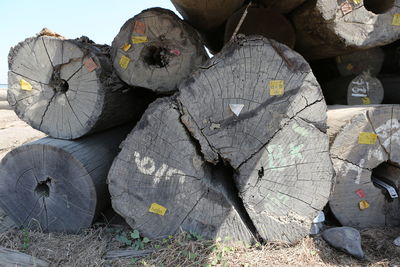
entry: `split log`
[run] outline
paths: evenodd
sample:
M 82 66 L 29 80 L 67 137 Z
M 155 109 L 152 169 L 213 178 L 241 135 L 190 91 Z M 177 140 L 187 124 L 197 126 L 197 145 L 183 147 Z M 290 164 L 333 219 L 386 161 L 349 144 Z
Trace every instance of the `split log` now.
M 247 8 L 247 14 L 240 27 L 237 33 L 240 33 L 246 35 L 259 35 L 273 39 L 290 47 L 293 48 L 295 43 L 295 33 L 292 24 L 282 15 L 273 9 L 261 8 L 255 6 L 251 6 Z M 229 41 L 234 33 L 247 7 L 243 7 L 243 8 L 233 14 L 226 23 L 225 32 L 225 38 L 224 36 L 225 43 Z
M 352 53 L 336 57 L 336 64 L 339 71 L 342 76 L 359 75 L 365 72 L 369 72 L 373 76 L 377 76 L 381 71 L 384 59 L 384 53 L 382 49 L 378 47 L 359 51 Z
M 67 40 L 60 37 L 47 36 L 45 32 L 36 37 L 26 39 L 10 50 L 9 57 L 8 88 L 8 101 L 18 116 L 31 126 L 55 138 L 68 139 L 75 139 L 87 134 L 107 129 L 133 120 L 137 120 L 153 97 L 139 89 L 128 90 L 127 86 L 115 75 L 108 52 L 109 47 L 96 45 L 86 37 L 74 40 Z
M 308 59 L 315 59 L 332 57 L 358 50 L 366 49 L 391 43 L 398 39 L 400 35 L 400 15 L 400 0 L 365 0 L 361 1 L 339 0 L 313 0 L 307 2 L 292 14 L 292 20 L 294 23 L 297 35 L 296 47 L 299 52 Z
M 108 172 L 114 158 L 119 151 L 118 147 L 120 143 L 126 136 L 132 127 L 122 126 L 117 128 L 73 141 L 57 139 L 47 137 L 19 147 L 13 150 L 3 158 L 0 168 L 0 205 L 19 227 L 37 229 L 50 232 L 77 233 L 82 229 L 90 227 L 101 211 L 111 205 L 106 182 Z
M 137 229 L 145 236 L 152 238 L 158 238 L 175 234 L 181 229 L 199 234 L 205 238 L 230 237 L 234 240 L 239 240 L 250 243 L 254 240 L 251 231 L 246 223 L 247 218 L 242 214 L 242 208 L 230 183 L 231 176 L 223 167 L 207 165 L 202 159 L 192 139 L 180 121 L 180 114 L 176 105 L 170 99 L 159 99 L 150 105 L 140 121 L 124 142 L 121 151 L 114 161 L 108 176 L 108 181 L 114 210 L 121 215 L 132 228 Z
M 379 78 L 383 86 L 384 90 L 384 96 L 383 103 L 386 104 L 400 104 L 400 76 L 398 75 L 386 75 L 384 76 L 380 76 Z
M 400 226 L 400 206 L 399 199 L 393 199 L 389 196 L 387 191 L 372 182 L 371 177 L 379 178 L 394 188 L 398 194 L 400 186 L 400 107 L 396 105 L 374 105 L 376 106 L 346 108 L 341 106 L 332 106 L 328 112 L 328 132 L 331 144 L 330 151 L 336 174 L 336 183 L 329 202 L 332 212 L 343 226 L 349 226 L 358 228 L 392 226 Z
M 227 19 L 244 4 L 245 0 L 171 0 L 171 1 L 177 10 L 182 16 L 186 20 L 202 34 L 208 48 L 214 53 L 220 51 L 223 45 L 224 26 Z
M 265 240 L 280 240 L 295 242 L 309 233 L 312 220 L 327 202 L 329 196 L 333 172 L 328 153 L 328 138 L 323 132 L 326 126 L 326 107 L 321 90 L 308 64 L 301 56 L 284 45 L 261 37 L 254 36 L 245 38 L 238 37 L 226 45 L 222 51 L 211 59 L 189 79 L 180 86 L 180 94 L 178 98 L 183 116 L 182 120 L 188 130 L 197 140 L 206 161 L 216 164 L 223 162 L 232 168 L 239 196 L 256 230 L 256 235 Z
M 306 1 L 307 0 L 260 0 L 259 2 L 266 7 L 275 9 L 281 13 L 284 14 L 286 14 L 292 11 L 296 8 L 298 7 Z
M 341 77 L 329 82 L 322 85 L 323 92 L 327 103 L 331 105 L 333 104 L 352 105 L 358 105 L 381 104 L 383 100 L 384 96 L 384 89 L 382 84 L 378 78 L 372 76 L 366 73 L 356 76 Z
M 142 87 L 150 89 L 158 93 L 170 93 L 176 91 L 178 84 L 207 59 L 207 55 L 197 32 L 173 13 L 172 11 L 159 8 L 154 8 L 143 11 L 127 21 L 122 27 L 120 31 L 113 41 L 111 54 L 113 59 L 114 68 L 121 79 L 129 85 Z

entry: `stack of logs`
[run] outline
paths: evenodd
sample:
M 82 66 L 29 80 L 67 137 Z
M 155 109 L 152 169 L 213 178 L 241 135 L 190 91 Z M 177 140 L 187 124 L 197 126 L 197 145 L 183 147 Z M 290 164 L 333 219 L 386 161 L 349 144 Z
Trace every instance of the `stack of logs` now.
M 0 168 L 0 205 L 19 227 L 29 227 L 49 231 L 74 233 L 90 226 L 104 209 L 110 206 L 133 228 L 152 239 L 174 234 L 181 229 L 193 232 L 210 239 L 219 237 L 248 243 L 270 241 L 295 242 L 308 234 L 313 220 L 329 201 L 331 210 L 342 225 L 360 227 L 400 225 L 400 212 L 398 198 L 400 166 L 400 105 L 379 105 L 400 103 L 400 95 L 397 91 L 400 63 L 396 40 L 400 38 L 400 0 L 284 0 L 236 1 L 218 0 L 171 0 L 185 20 L 168 10 L 156 8 L 146 10 L 126 21 L 110 46 L 96 44 L 86 37 L 71 40 L 47 30 L 18 44 L 10 50 L 8 101 L 20 118 L 50 136 L 12 150 L 2 161 Z M 215 55 L 209 60 L 204 45 Z M 357 106 L 327 106 L 325 103 Z

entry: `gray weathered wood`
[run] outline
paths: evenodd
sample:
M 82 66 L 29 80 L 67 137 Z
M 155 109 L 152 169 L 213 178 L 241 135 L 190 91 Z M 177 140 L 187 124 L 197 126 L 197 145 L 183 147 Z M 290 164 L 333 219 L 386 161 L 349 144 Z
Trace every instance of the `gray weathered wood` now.
M 293 242 L 308 234 L 312 220 L 318 212 L 327 202 L 329 196 L 333 172 L 328 152 L 328 138 L 323 132 L 326 126 L 326 106 L 320 88 L 307 63 L 301 56 L 284 45 L 261 37 L 254 36 L 245 38 L 239 37 L 227 44 L 222 51 L 211 59 L 187 81 L 181 84 L 179 98 L 182 120 L 189 132 L 198 140 L 199 148 L 207 162 L 218 163 L 223 162 L 232 168 L 239 197 L 260 238 L 268 240 L 281 240 Z M 283 81 L 284 87 L 281 95 L 271 94 L 270 82 Z M 232 104 L 243 105 L 240 114 L 235 115 L 231 108 Z
M 149 94 L 137 89 L 130 89 L 115 75 L 108 52 L 109 47 L 96 45 L 85 37 L 74 40 L 67 40 L 60 37 L 48 36 L 45 31 L 36 37 L 29 38 L 12 48 L 9 53 L 8 94 L 8 101 L 19 117 L 33 127 L 55 138 L 73 139 L 130 121 L 138 119 L 147 105 L 152 99 Z
M 1 247 L 0 248 L 0 265 L 8 267 L 8 266 L 29 267 L 33 266 L 40 267 L 46 267 L 50 265 L 45 261 L 36 258 L 27 254 L 23 253 L 13 250 Z
M 380 104 L 382 103 L 384 96 L 384 89 L 382 84 L 378 78 L 372 76 L 366 73 L 355 76 L 353 75 L 351 76 L 341 77 L 324 84 L 322 86 L 327 103 L 331 105 L 337 104 L 348 105 L 357 105 Z
M 111 53 L 113 60 L 114 67 L 119 76 L 124 81 L 129 85 L 142 87 L 150 89 L 158 93 L 170 93 L 176 90 L 178 84 L 207 59 L 207 54 L 201 42 L 198 34 L 192 27 L 175 15 L 172 11 L 159 8 L 153 8 L 144 11 L 129 20 L 124 24 L 112 43 L 112 49 Z
M 383 178 L 393 184 L 398 192 L 400 184 L 400 148 L 400 107 L 396 105 L 374 105 L 366 107 L 357 106 L 349 108 L 341 106 L 331 106 L 328 112 L 328 132 L 331 144 L 330 151 L 336 174 L 336 183 L 329 204 L 333 213 L 342 225 L 359 228 L 391 226 L 400 226 L 400 206 L 398 198 L 391 200 L 385 191 L 375 186 L 371 180 L 371 175 Z M 378 139 L 372 139 L 368 142 L 360 137 L 360 133 L 368 133 L 372 138 L 375 133 Z M 360 201 L 367 201 L 369 208 L 360 209 Z
M 250 244 L 254 239 L 252 234 L 241 214 L 241 206 L 236 203 L 235 192 L 231 191 L 229 181 L 232 177 L 224 172 L 224 167 L 214 167 L 204 162 L 198 152 L 194 142 L 180 121 L 180 114 L 176 104 L 168 99 L 159 99 L 150 105 L 140 121 L 123 143 L 122 150 L 116 158 L 109 173 L 108 181 L 114 210 L 121 215 L 132 228 L 137 229 L 145 236 L 152 238 L 159 238 L 174 234 L 182 229 L 186 231 L 196 233 L 205 238 L 231 237 L 232 240 L 240 240 Z M 162 205 L 165 213 L 152 212 L 151 206 Z
M 297 37 L 296 47 L 301 54 L 310 59 L 326 58 L 348 53 L 357 50 L 370 48 L 387 44 L 396 41 L 400 36 L 400 23 L 397 19 L 397 16 L 400 12 L 400 0 L 381 0 L 377 6 L 373 5 L 374 0 L 364 0 L 357 4 L 355 1 L 345 0 L 312 0 L 307 2 L 292 14 L 292 20 L 295 26 Z
M 376 76 L 380 73 L 384 59 L 384 54 L 383 50 L 379 47 L 375 47 L 370 49 L 357 51 L 352 53 L 336 57 L 336 64 L 339 71 L 342 76 L 357 75 L 361 74 L 365 72 L 369 72 L 371 76 Z
M 119 151 L 118 146 L 130 130 L 132 126 L 122 126 L 117 128 L 73 141 L 56 139 L 47 137 L 19 147 L 8 153 L 3 159 L 0 166 L 0 205 L 19 227 L 38 229 L 43 231 L 56 232 L 76 233 L 85 228 L 89 227 L 103 209 L 111 205 L 106 183 L 107 174 L 114 158 Z
M 259 35 L 273 39 L 290 47 L 293 48 L 295 44 L 295 33 L 292 24 L 282 15 L 275 10 L 266 8 L 262 8 L 254 6 L 251 6 L 247 8 L 247 14 L 240 27 L 237 33 L 248 35 Z M 246 7 L 243 7 L 232 15 L 228 20 L 225 27 L 225 38 L 224 36 L 225 43 L 229 41 L 234 33 L 246 9 Z
M 296 8 L 298 7 L 306 1 L 307 0 L 260 0 L 259 2 L 266 7 L 275 9 L 280 12 L 284 14 L 286 14 L 292 11 Z

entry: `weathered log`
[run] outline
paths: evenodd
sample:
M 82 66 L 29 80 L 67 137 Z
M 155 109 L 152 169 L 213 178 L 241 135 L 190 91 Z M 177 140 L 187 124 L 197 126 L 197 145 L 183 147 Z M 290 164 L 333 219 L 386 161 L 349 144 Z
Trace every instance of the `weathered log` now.
M 108 52 L 109 47 L 96 45 L 86 37 L 74 40 L 66 40 L 62 38 L 44 35 L 40 35 L 25 40 L 10 50 L 9 56 L 8 91 L 8 101 L 18 116 L 34 128 L 39 130 L 55 138 L 74 139 L 95 132 L 110 128 L 139 118 L 149 102 L 154 99 L 148 94 L 138 89 L 128 90 L 127 86 L 115 75 Z
M 307 0 L 260 0 L 259 2 L 266 7 L 275 9 L 281 13 L 286 14 L 292 11 L 296 8 L 298 7 L 306 1 Z
M 150 238 L 158 238 L 174 234 L 181 229 L 199 234 L 205 238 L 230 237 L 234 240 L 240 240 L 250 243 L 253 239 L 251 232 L 246 224 L 247 220 L 242 213 L 242 206 L 238 201 L 229 179 L 232 179 L 231 174 L 225 172 L 224 168 L 207 164 L 203 161 L 192 139 L 180 121 L 180 114 L 176 104 L 168 99 L 159 99 L 150 105 L 140 121 L 123 143 L 122 150 L 116 158 L 109 173 L 108 181 L 114 210 L 124 218 L 128 224 Z
M 45 261 L 36 258 L 27 254 L 23 253 L 13 250 L 1 247 L 0 248 L 0 261 L 2 266 L 12 266 L 29 267 L 33 266 L 38 267 L 46 267 L 50 265 Z
M 322 84 L 322 87 L 326 101 L 330 105 L 340 104 L 345 105 L 358 105 L 381 104 L 383 100 L 384 96 L 384 89 L 382 84 L 378 78 L 372 76 L 366 73 L 360 75 L 354 76 L 341 77 L 324 84 Z
M 292 14 L 292 20 L 294 23 L 297 35 L 296 49 L 304 56 L 309 59 L 326 58 L 348 53 L 357 50 L 366 49 L 391 43 L 400 37 L 400 0 L 365 0 L 361 1 L 339 0 L 310 0 Z
M 293 242 L 308 234 L 311 226 L 311 221 L 327 202 L 329 195 L 333 170 L 328 153 L 328 137 L 322 132 L 326 126 L 326 106 L 320 89 L 307 63 L 301 56 L 284 45 L 261 37 L 253 36 L 245 38 L 239 37 L 226 45 L 222 51 L 211 59 L 189 79 L 181 84 L 179 97 L 182 120 L 188 130 L 197 140 L 201 151 L 206 161 L 216 164 L 224 162 L 234 175 L 234 181 L 246 211 L 255 227 L 257 235 L 266 240 L 281 240 Z
M 381 82 L 384 89 L 384 96 L 383 103 L 386 104 L 400 104 L 400 75 L 386 75 L 382 76 L 378 76 Z
M 227 19 L 244 4 L 245 0 L 171 0 L 171 1 L 177 10 L 182 16 L 186 20 L 201 33 L 207 47 L 212 53 L 216 53 L 221 50 L 224 42 L 223 38 L 224 34 L 224 26 Z
M 372 76 L 376 76 L 380 73 L 384 59 L 384 53 L 382 49 L 378 47 L 369 49 L 358 51 L 348 54 L 336 57 L 336 64 L 339 71 L 342 76 L 357 75 L 361 74 L 365 72 L 369 72 Z
M 333 213 L 342 225 L 359 228 L 391 226 L 400 226 L 400 206 L 399 199 L 394 199 L 389 196 L 388 191 L 373 183 L 371 176 L 378 178 L 394 188 L 398 195 L 400 183 L 400 107 L 396 105 L 374 105 L 376 106 L 346 108 L 342 106 L 332 106 L 328 112 L 328 132 L 331 144 L 330 151 L 336 174 L 336 183 L 329 204 Z
M 113 41 L 111 55 L 112 55 L 114 67 L 120 78 L 128 84 L 134 86 L 144 87 L 152 90 L 158 93 L 170 93 L 176 90 L 178 84 L 207 59 L 207 54 L 201 42 L 198 34 L 192 27 L 175 15 L 172 11 L 159 8 L 153 8 L 144 11 L 127 21 L 122 27 L 120 31 Z
M 292 24 L 283 15 L 272 9 L 256 7 L 257 6 L 251 6 L 247 7 L 244 7 L 232 15 L 226 23 L 225 32 L 225 38 L 224 36 L 225 43 L 229 41 L 235 32 L 238 25 L 241 21 L 242 16 L 247 8 L 247 14 L 237 32 L 246 35 L 259 35 L 273 39 L 290 47 L 293 48 L 295 44 L 295 33 Z
M 103 209 L 111 204 L 106 182 L 108 172 L 114 158 L 119 151 L 118 147 L 120 143 L 126 136 L 132 127 L 128 126 L 122 126 L 117 128 L 73 141 L 57 139 L 47 137 L 19 147 L 10 152 L 3 158 L 0 168 L 0 205 L 19 227 L 29 228 L 52 232 L 76 233 L 85 228 L 89 227 Z

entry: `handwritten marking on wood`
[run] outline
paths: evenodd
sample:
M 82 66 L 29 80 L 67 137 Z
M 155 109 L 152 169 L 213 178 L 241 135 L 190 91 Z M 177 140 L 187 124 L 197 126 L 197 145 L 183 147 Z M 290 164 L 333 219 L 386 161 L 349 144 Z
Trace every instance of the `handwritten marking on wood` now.
M 267 168 L 279 171 L 283 171 L 283 168 L 279 168 L 279 167 L 283 167 L 288 165 L 292 165 L 296 163 L 296 159 L 303 159 L 303 156 L 301 152 L 304 146 L 304 144 L 300 144 L 298 145 L 291 143 L 288 145 L 289 149 L 288 153 L 287 155 L 283 154 L 286 153 L 284 145 L 269 145 L 267 149 L 268 153 Z
M 156 203 L 152 203 L 150 206 L 149 211 L 150 212 L 157 214 L 161 216 L 164 216 L 167 210 L 167 208 L 165 208 L 165 207 L 161 205 Z
M 400 144 L 400 123 L 398 119 L 390 119 L 385 123 L 378 127 L 375 131 L 378 135 L 383 141 L 382 145 L 386 148 L 388 149 L 391 143 L 395 144 Z
M 353 98 L 354 97 L 368 97 L 368 93 L 370 88 L 368 81 L 367 81 L 361 76 L 359 76 L 354 79 L 351 82 L 349 86 L 350 86 Z
M 296 124 L 295 123 L 292 127 L 293 130 L 297 133 L 305 137 L 309 136 L 309 132 L 306 128 L 299 126 L 301 125 Z
M 135 162 L 139 171 L 144 174 L 147 175 L 152 175 L 156 169 L 154 160 L 146 156 L 141 159 L 140 156 L 141 155 L 137 152 L 134 152 Z
M 20 86 L 21 90 L 30 91 L 32 90 L 32 85 L 28 82 L 23 79 L 21 79 L 19 83 L 20 83 Z
M 284 94 L 284 81 L 282 80 L 271 80 L 268 85 L 269 89 L 269 92 L 270 96 L 279 96 Z
M 358 137 L 358 143 L 361 144 L 365 144 L 372 145 L 376 143 L 377 139 L 377 134 L 368 132 L 361 132 Z

